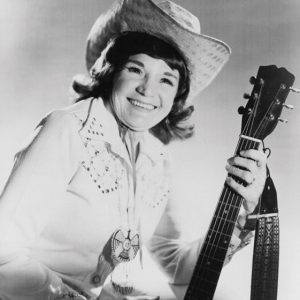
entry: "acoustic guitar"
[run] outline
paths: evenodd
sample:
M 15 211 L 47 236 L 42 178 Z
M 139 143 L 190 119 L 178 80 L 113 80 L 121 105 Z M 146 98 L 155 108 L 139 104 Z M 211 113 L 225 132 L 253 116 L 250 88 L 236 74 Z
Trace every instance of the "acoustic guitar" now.
M 242 121 L 241 132 L 235 152 L 236 156 L 242 150 L 253 149 L 257 149 L 261 143 L 275 128 L 279 120 L 284 122 L 280 117 L 283 107 L 289 107 L 284 103 L 294 82 L 294 76 L 283 68 L 278 68 L 274 65 L 268 66 L 260 66 L 257 75 L 258 76 L 250 78 L 250 83 L 254 85 L 251 95 L 245 94 L 245 97 L 248 101 L 245 107 L 240 107 L 238 111 L 242 116 Z M 235 225 L 243 202 L 243 198 L 235 192 L 225 183 L 206 236 L 189 285 L 185 294 L 184 300 L 211 300 L 213 298 L 224 262 Z
M 235 192 L 225 183 L 218 202 L 193 272 L 191 280 L 188 286 L 174 286 L 170 285 L 165 287 L 163 293 L 160 287 L 150 286 L 148 281 L 142 283 L 139 290 L 142 290 L 145 295 L 159 295 L 162 300 L 212 300 L 215 292 L 238 215 L 243 202 L 243 198 Z M 256 77 L 250 77 L 250 83 L 254 85 L 250 95 L 245 94 L 244 96 L 248 101 L 245 107 L 240 107 L 238 111 L 242 116 L 242 121 L 241 132 L 235 152 L 237 155 L 241 150 L 252 149 L 257 149 L 266 137 L 274 130 L 277 125 L 278 121 L 285 121 L 280 118 L 283 107 L 291 108 L 285 102 L 294 81 L 294 76 L 283 68 L 278 68 L 274 65 L 268 66 L 260 66 Z M 258 261 L 263 260 L 263 252 L 257 250 L 254 262 L 256 266 Z M 252 277 L 252 286 L 254 287 L 257 281 Z M 260 272 L 256 269 L 254 269 L 254 277 Z M 271 279 L 274 283 L 274 267 Z M 257 295 L 253 298 L 254 292 L 251 299 L 258 300 Z M 260 239 L 256 245 L 261 245 Z M 273 261 L 269 256 L 267 261 Z M 264 277 L 269 276 L 265 272 Z

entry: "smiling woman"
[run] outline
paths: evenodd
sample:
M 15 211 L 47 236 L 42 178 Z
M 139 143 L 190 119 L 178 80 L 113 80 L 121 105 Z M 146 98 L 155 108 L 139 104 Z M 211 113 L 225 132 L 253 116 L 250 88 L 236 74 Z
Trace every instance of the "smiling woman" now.
M 139 129 L 132 124 L 132 129 L 139 131 L 148 129 L 165 144 L 176 138 L 184 139 L 190 137 L 193 133 L 193 126 L 186 122 L 193 111 L 193 106 L 186 106 L 185 103 L 190 90 L 190 77 L 185 58 L 176 45 L 171 45 L 161 39 L 143 32 L 124 32 L 110 41 L 103 51 L 103 54 L 96 60 L 95 64 L 91 70 L 92 78 L 75 77 L 73 86 L 78 95 L 77 101 L 92 97 L 101 97 L 108 107 L 113 106 L 112 112 L 115 112 L 115 116 L 127 125 L 131 121 L 122 119 L 125 115 L 130 113 L 125 105 L 128 101 L 113 101 L 116 89 L 119 93 L 124 92 L 124 88 L 133 89 L 125 91 L 132 94 L 122 97 L 135 96 L 130 98 L 141 101 L 134 103 L 151 104 L 158 108 L 151 114 L 147 114 L 147 120 L 143 117 L 137 115 L 132 118 L 131 122 L 140 120 Z M 115 87 L 122 82 L 122 86 Z M 167 109 L 165 101 L 169 104 Z M 150 124 L 146 123 L 148 118 Z M 130 87 L 127 85 L 131 82 Z
M 156 299 L 163 294 L 160 287 L 147 293 L 137 285 L 144 279 L 148 268 L 142 268 L 144 259 L 142 254 L 148 251 L 164 271 L 170 283 L 180 285 L 188 285 L 203 240 L 201 236 L 194 242 L 186 244 L 181 241 L 171 190 L 170 161 L 166 144 L 175 139 L 186 139 L 192 135 L 194 127 L 187 123 L 194 109 L 186 102 L 206 87 L 219 72 L 228 59 L 230 52 L 229 47 L 223 42 L 201 34 L 199 21 L 194 15 L 170 1 L 129 0 L 117 2 L 115 6 L 96 21 L 88 37 L 86 61 L 89 72 L 88 78 L 76 77 L 73 86 L 77 96 L 74 103 L 66 108 L 53 111 L 40 121 L 30 142 L 17 153 L 14 167 L 2 194 L 0 204 L 0 298 L 6 300 L 103 299 Z M 233 233 L 223 243 L 227 246 L 224 257 L 226 263 L 234 253 L 245 246 L 253 234 L 244 228 L 247 214 L 252 213 L 262 192 L 266 176 L 266 157 L 260 150 L 246 150 L 238 156 L 228 160 L 228 186 L 245 198 L 244 209 L 237 218 Z
M 123 69 L 115 77 L 111 98 L 113 110 L 121 123 L 135 131 L 142 131 L 149 130 L 163 120 L 169 113 L 173 105 L 173 102 L 178 90 L 179 74 L 178 70 L 172 70 L 164 61 L 153 58 L 145 54 L 138 54 L 130 56 Z

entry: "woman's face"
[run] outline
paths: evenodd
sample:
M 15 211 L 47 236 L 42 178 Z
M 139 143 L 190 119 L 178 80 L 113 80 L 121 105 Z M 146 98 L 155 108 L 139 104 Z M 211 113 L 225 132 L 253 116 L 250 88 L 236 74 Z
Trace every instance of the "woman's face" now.
M 112 104 L 115 114 L 123 124 L 135 131 L 142 131 L 150 129 L 157 124 L 168 115 L 172 107 L 174 99 L 177 93 L 179 81 L 179 72 L 170 68 L 164 60 L 154 58 L 145 54 L 131 55 L 121 71 L 115 75 L 112 93 Z

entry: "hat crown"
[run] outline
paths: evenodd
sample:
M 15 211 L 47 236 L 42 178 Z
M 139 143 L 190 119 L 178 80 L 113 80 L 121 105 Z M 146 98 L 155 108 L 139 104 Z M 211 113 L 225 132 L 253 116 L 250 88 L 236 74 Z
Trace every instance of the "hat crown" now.
M 201 30 L 200 22 L 198 18 L 190 12 L 184 8 L 171 1 L 165 0 L 167 1 L 160 1 L 156 2 L 156 5 L 169 16 L 177 23 L 181 26 L 189 31 L 193 32 L 197 34 L 200 34 Z

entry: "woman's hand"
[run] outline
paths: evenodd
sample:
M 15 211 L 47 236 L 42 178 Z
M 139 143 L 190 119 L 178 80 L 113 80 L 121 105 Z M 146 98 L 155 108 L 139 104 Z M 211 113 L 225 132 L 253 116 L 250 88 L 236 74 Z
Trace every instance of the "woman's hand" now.
M 244 207 L 247 213 L 252 213 L 258 203 L 260 197 L 264 188 L 266 177 L 266 169 L 267 157 L 262 150 L 256 150 L 252 149 L 239 152 L 240 156 L 236 156 L 229 158 L 227 162 L 226 169 L 230 175 L 242 180 L 244 183 L 240 183 L 230 176 L 226 177 L 226 182 L 228 185 L 245 199 L 244 203 Z

